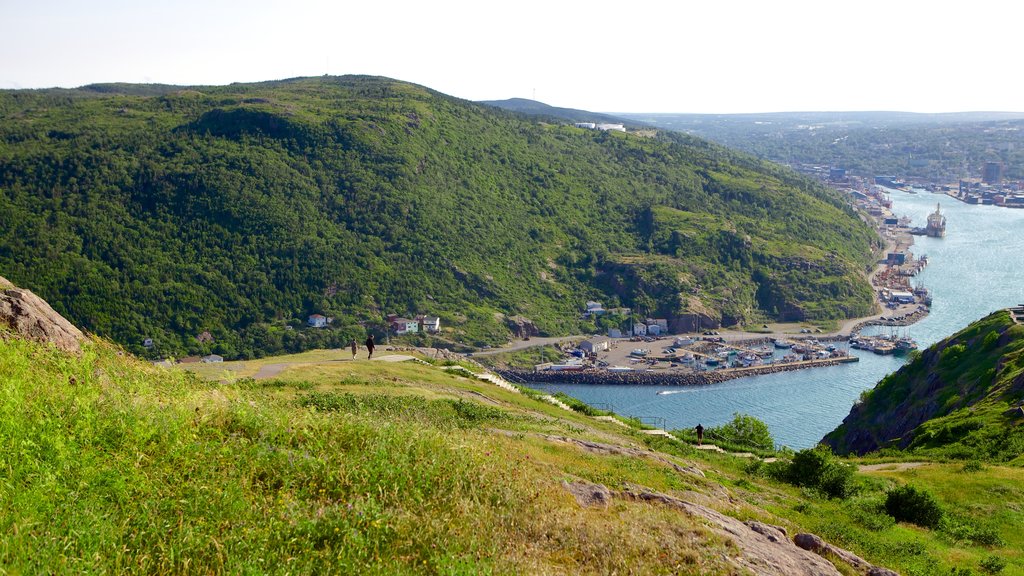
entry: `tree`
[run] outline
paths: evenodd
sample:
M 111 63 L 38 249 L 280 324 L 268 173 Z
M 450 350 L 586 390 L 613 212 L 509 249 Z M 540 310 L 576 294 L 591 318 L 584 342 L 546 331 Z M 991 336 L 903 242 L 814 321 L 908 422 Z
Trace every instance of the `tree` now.
M 709 430 L 709 437 L 716 435 L 732 443 L 745 445 L 764 450 L 771 450 L 775 448 L 775 443 L 767 425 L 762 421 L 750 415 L 734 413 L 732 421 L 724 425 Z

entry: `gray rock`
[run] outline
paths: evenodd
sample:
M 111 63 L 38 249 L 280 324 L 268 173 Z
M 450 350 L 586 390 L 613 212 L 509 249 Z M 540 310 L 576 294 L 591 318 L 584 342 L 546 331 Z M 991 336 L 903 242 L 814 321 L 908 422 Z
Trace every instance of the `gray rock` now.
M 794 544 L 802 549 L 817 553 L 824 551 L 826 549 L 827 545 L 821 538 L 813 534 L 805 533 L 799 533 L 794 536 Z
M 28 290 L 15 287 L 8 281 L 0 276 L 0 326 L 5 326 L 17 335 L 27 339 L 51 343 L 61 350 L 78 353 L 86 337 L 82 332 L 50 307 L 48 303 Z
M 563 481 L 562 486 L 574 496 L 578 504 L 582 507 L 598 507 L 605 508 L 610 504 L 612 497 L 611 491 L 603 485 L 584 482 L 571 482 Z

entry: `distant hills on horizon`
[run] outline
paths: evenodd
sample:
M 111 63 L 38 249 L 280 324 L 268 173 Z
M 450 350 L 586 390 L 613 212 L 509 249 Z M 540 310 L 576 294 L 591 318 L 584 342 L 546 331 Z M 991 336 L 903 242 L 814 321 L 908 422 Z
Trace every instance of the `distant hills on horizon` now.
M 929 113 L 898 111 L 797 111 L 742 113 L 631 112 L 597 112 L 579 109 L 553 106 L 539 101 L 523 98 L 511 98 L 503 100 L 478 101 L 479 103 L 530 115 L 558 118 L 575 122 L 615 122 L 636 127 L 657 127 L 683 130 L 700 127 L 710 123 L 732 123 L 736 124 L 755 123 L 844 125 L 848 126 L 877 127 L 912 124 L 978 122 L 1024 119 L 1024 112 L 1000 111 L 977 111 Z

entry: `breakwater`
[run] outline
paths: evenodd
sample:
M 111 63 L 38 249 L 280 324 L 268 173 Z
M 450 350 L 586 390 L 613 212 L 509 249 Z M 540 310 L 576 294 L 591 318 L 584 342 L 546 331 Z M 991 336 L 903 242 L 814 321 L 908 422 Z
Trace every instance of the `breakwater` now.
M 772 374 L 817 367 L 833 366 L 858 361 L 856 356 L 756 366 L 745 368 L 731 368 L 698 372 L 660 371 L 611 371 L 596 369 L 573 371 L 538 371 L 511 369 L 492 369 L 508 381 L 523 383 L 558 384 L 584 384 L 638 386 L 700 386 L 714 384 L 748 376 Z

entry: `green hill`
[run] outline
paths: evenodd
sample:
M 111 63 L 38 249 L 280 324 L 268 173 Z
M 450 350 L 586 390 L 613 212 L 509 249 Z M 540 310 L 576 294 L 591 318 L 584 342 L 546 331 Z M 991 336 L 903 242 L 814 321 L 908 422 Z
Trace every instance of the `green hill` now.
M 1024 472 L 1018 467 L 989 466 L 963 473 L 961 465 L 935 464 L 903 470 L 896 464 L 855 474 L 849 465 L 814 450 L 781 454 L 775 463 L 695 448 L 670 436 L 646 434 L 633 418 L 592 417 L 554 405 L 536 393 L 503 388 L 476 377 L 479 367 L 428 365 L 425 361 L 373 362 L 335 350 L 217 365 L 194 365 L 195 373 L 152 366 L 97 338 L 83 343 L 79 354 L 63 353 L 51 345 L 18 339 L 0 328 L 0 486 L 0 564 L 7 573 L 226 574 L 675 574 L 704 576 L 749 573 L 778 576 L 864 574 L 872 564 L 907 574 L 1024 574 L 1024 536 L 1021 532 Z M 887 491 L 909 480 L 935 494 L 948 513 L 939 528 L 923 528 L 889 517 L 883 504 Z M 815 554 L 796 548 L 794 538 L 811 531 L 833 546 Z M 842 496 L 831 497 L 818 486 L 836 486 L 842 482 Z
M 1019 324 L 1013 311 L 1003 310 L 976 322 L 954 335 L 932 346 L 866 393 L 852 409 L 842 425 L 823 439 L 840 454 L 862 454 L 875 451 L 922 457 L 941 457 L 1022 463 L 1024 451 L 1024 345 L 1024 327 Z
M 477 346 L 509 338 L 508 317 L 526 317 L 548 335 L 596 328 L 579 317 L 588 298 L 661 318 L 703 313 L 706 325 L 775 318 L 818 319 L 863 315 L 874 303 L 863 274 L 877 237 L 833 192 L 783 169 L 683 135 L 605 133 L 545 123 L 443 95 L 415 85 L 377 77 L 323 77 L 217 87 L 98 85 L 75 90 L 0 91 L 0 273 L 33 290 L 78 325 L 150 357 L 215 352 L 230 358 L 334 346 L 382 327 L 385 314 L 441 316 L 445 340 Z M 304 329 L 305 318 L 314 312 L 335 318 L 328 329 Z

